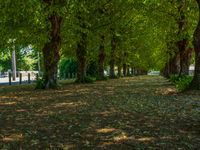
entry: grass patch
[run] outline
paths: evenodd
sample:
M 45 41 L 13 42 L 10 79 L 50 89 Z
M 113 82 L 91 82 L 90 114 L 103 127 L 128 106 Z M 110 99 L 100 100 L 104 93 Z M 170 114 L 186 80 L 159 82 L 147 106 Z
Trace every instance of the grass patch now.
M 172 75 L 171 77 L 170 75 L 170 81 L 175 84 L 175 85 L 178 90 L 178 91 L 182 92 L 186 90 L 189 86 L 192 81 L 193 77 L 191 76 L 186 76 L 184 75 L 180 76 L 176 75 Z

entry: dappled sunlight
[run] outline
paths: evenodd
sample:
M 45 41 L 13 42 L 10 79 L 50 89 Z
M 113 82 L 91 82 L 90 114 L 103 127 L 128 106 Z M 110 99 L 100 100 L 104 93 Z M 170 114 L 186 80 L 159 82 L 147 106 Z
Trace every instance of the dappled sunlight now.
M 110 87 L 105 87 L 105 89 L 102 89 L 104 93 L 104 95 L 114 95 L 115 93 L 115 87 L 113 86 L 108 86 Z M 101 92 L 101 94 L 102 94 L 102 93 Z
M 27 112 L 29 110 L 23 109 L 17 109 L 16 112 Z
M 115 144 L 113 141 L 104 141 L 106 142 L 102 142 L 98 145 L 101 145 L 98 147 L 104 147 L 109 146 Z
M 2 133 L 0 133 L 0 144 L 9 145 L 19 148 L 19 144 L 24 149 L 66 149 L 70 150 L 79 149 L 117 149 L 121 150 L 132 149 L 147 149 L 150 147 L 153 149 L 163 149 L 166 145 L 172 150 L 174 145 L 179 145 L 175 148 L 185 148 L 185 145 L 180 146 L 180 139 L 187 144 L 195 148 L 199 145 L 197 141 L 199 130 L 198 115 L 199 104 L 200 95 L 195 95 L 173 94 L 169 96 L 167 95 L 175 90 L 173 87 L 165 82 L 158 83 L 156 78 L 140 77 L 142 78 L 131 78 L 111 80 L 104 82 L 99 82 L 89 85 L 75 85 L 65 86 L 57 90 L 46 90 L 48 91 L 36 90 L 23 94 L 23 92 L 8 92 L 0 97 L 5 99 L 0 100 L 0 106 L 5 106 L 0 113 Z M 196 116 L 194 119 L 194 110 Z M 140 82 L 144 82 L 143 86 Z M 192 111 L 188 110 L 192 107 Z
M 144 142 L 151 142 L 157 139 L 153 137 L 142 137 L 134 140 L 137 140 L 135 141 Z
M 63 144 L 58 147 L 62 148 L 64 150 L 69 150 L 76 149 L 76 145 L 72 144 Z
M 116 142 L 128 141 L 132 142 L 130 141 L 135 142 L 152 142 L 158 139 L 154 138 L 155 137 L 143 137 L 137 138 L 134 136 L 129 136 L 124 132 L 122 132 L 122 133 L 114 137 L 113 136 L 113 140 Z
M 15 134 L 7 135 L 9 136 L 4 136 L 2 140 L 4 142 L 9 142 L 22 141 L 23 139 L 23 135 L 20 133 L 17 134 L 16 132 Z
M 16 102 L 12 102 L 14 101 L 10 102 L 0 102 L 0 106 L 9 106 L 16 105 L 18 103 Z
M 90 92 L 90 89 L 81 87 L 80 89 L 76 89 L 76 91 L 77 93 L 86 94 Z
M 0 100 L 5 100 L 14 99 L 18 99 L 19 97 L 12 95 L 8 95 L 10 96 L 0 96 Z
M 106 87 L 107 90 L 114 90 L 114 87 L 112 86 L 110 87 Z
M 125 141 L 123 140 L 128 140 L 129 139 L 128 135 L 124 132 L 122 132 L 116 136 L 113 137 L 113 140 L 116 142 Z
M 116 131 L 116 129 L 114 128 L 103 128 L 99 129 L 96 129 L 96 132 L 99 133 L 110 133 Z
M 164 140 L 173 140 L 174 138 L 170 136 L 162 136 L 164 137 L 160 137 L 159 139 Z
M 113 108 L 112 108 L 108 110 L 106 110 L 104 111 L 99 113 L 99 115 L 104 116 L 102 117 L 107 117 L 117 112 L 118 111 Z
M 80 102 L 67 102 L 69 103 L 66 102 L 53 104 L 52 107 L 57 108 L 73 108 L 81 106 L 87 105 L 87 103 L 79 101 Z
M 177 94 L 177 90 L 173 87 L 169 87 L 167 88 L 161 88 L 157 89 L 155 93 L 161 95 L 172 95 Z
M 64 111 L 70 111 L 75 113 L 80 107 L 81 107 L 89 105 L 85 102 L 80 101 L 76 102 L 74 102 L 70 101 L 72 102 L 67 102 L 53 103 L 51 104 L 40 108 L 36 111 L 35 116 L 47 116 L 59 113 L 62 113 Z
M 74 94 L 74 91 L 70 90 L 61 90 L 63 91 L 60 90 L 55 92 L 57 93 L 55 94 L 61 94 L 63 96 L 70 96 Z
M 113 137 L 113 142 L 117 143 L 126 142 L 140 142 L 138 143 L 145 142 L 153 142 L 157 140 L 157 138 L 153 137 L 145 137 L 147 136 L 141 137 L 136 137 L 133 135 L 131 135 L 131 136 L 126 133 L 127 132 L 122 131 L 118 133 L 116 133 L 118 134 Z
M 45 117 L 50 115 L 54 115 L 52 114 L 56 113 L 50 110 L 47 110 L 39 109 L 34 115 L 37 117 Z

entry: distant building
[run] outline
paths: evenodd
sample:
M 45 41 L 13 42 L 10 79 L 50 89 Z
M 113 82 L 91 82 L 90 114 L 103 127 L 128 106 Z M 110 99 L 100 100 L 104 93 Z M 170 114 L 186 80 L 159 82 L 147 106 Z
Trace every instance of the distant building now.
M 150 70 L 148 73 L 148 75 L 160 75 L 160 71 L 158 71 Z

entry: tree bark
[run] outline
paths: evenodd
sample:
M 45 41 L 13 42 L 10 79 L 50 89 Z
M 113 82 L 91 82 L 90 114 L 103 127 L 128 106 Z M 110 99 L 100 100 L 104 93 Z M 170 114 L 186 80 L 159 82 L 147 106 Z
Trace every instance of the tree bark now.
M 178 53 L 170 60 L 169 66 L 170 68 L 169 67 L 169 72 L 170 76 L 172 74 L 178 74 L 180 69 L 179 67 L 180 65 L 180 57 Z
M 124 77 L 127 76 L 127 66 L 125 62 L 123 65 L 123 75 Z
M 134 75 L 137 76 L 137 69 L 138 68 L 134 67 Z
M 194 76 L 192 81 L 189 87 L 189 89 L 199 90 L 200 88 L 200 0 L 196 0 L 198 4 L 199 12 L 199 20 L 196 30 L 195 30 L 193 38 L 194 38 L 193 41 L 194 48 L 195 54 L 195 67 Z
M 16 69 L 17 71 L 16 66 L 16 58 L 15 45 L 12 52 L 12 78 L 14 82 L 16 79 L 16 71 L 17 73 Z
M 128 64 L 127 69 L 127 76 L 128 76 L 132 75 L 130 73 L 130 66 Z
M 78 66 L 77 81 L 79 83 L 85 83 L 86 71 L 86 62 L 87 48 L 86 50 L 87 46 L 87 34 L 85 33 L 81 33 L 80 41 L 79 42 L 76 50 L 76 54 L 78 62 Z
M 57 77 L 58 63 L 60 59 L 60 54 L 59 54 L 61 42 L 60 33 L 62 18 L 58 14 L 54 13 L 51 16 L 50 14 L 49 20 L 51 24 L 51 30 L 50 37 L 51 37 L 49 42 L 45 44 L 42 50 L 44 58 L 44 72 L 43 76 L 44 82 L 44 87 L 40 87 L 45 89 L 56 88 L 57 86 Z
M 172 75 L 175 74 L 179 74 L 179 60 L 180 58 L 178 53 L 177 53 L 173 56 L 168 56 L 170 57 L 169 60 L 166 64 L 164 69 L 163 72 L 164 77 L 169 78 L 171 74 Z
M 121 77 L 122 76 L 121 71 L 122 68 L 121 65 L 118 65 L 118 77 Z
M 182 75 L 187 75 L 189 74 L 188 59 L 187 61 L 188 57 L 186 55 L 186 51 L 188 50 L 186 50 L 188 43 L 188 39 L 184 38 L 180 39 L 177 43 L 178 49 L 179 49 L 180 61 L 180 69 L 179 76 Z M 182 37 L 185 30 L 186 30 L 186 26 L 187 24 L 184 10 L 185 0 L 181 0 L 183 1 L 180 1 L 180 4 L 178 8 L 178 13 L 179 11 L 180 16 L 178 20 L 178 28 L 179 28 L 178 32 L 178 36 L 181 37 Z
M 185 51 L 180 53 L 180 74 L 178 75 L 189 75 L 189 71 L 190 61 L 192 57 L 192 49 L 190 48 L 186 49 L 185 50 Z
M 166 77 L 167 79 L 169 77 L 168 70 L 168 66 L 169 62 L 165 63 L 165 65 L 163 69 L 161 71 L 162 76 Z
M 105 37 L 103 34 L 101 37 L 101 39 L 99 51 L 98 67 L 98 75 L 100 79 L 103 79 L 104 77 L 104 65 L 106 54 L 105 53 L 105 49 L 104 45 Z
M 133 77 L 134 73 L 134 67 L 131 67 L 131 74 Z
M 115 55 L 116 51 L 115 53 L 116 49 L 116 36 L 113 34 L 111 41 L 111 54 L 110 58 L 111 56 L 110 61 L 110 78 L 115 78 L 115 69 L 114 71 L 115 63 Z
M 128 55 L 127 52 L 124 52 L 123 55 L 123 75 L 124 77 L 128 75 L 128 71 L 127 60 Z

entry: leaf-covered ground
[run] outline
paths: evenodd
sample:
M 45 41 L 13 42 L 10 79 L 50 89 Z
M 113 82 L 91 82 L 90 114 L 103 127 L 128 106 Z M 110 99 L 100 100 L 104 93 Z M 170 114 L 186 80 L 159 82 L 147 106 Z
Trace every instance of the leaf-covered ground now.
M 0 150 L 16 150 L 20 149 L 22 150 L 39 149 L 43 150 L 50 149 L 55 150 L 59 149 L 68 150 L 78 149 L 82 150 L 87 149 L 127 150 L 148 149 L 178 149 L 182 150 L 189 149 L 198 149 L 200 146 L 200 91 L 178 94 L 171 84 L 161 77 L 142 76 L 104 81 L 93 84 L 80 85 L 76 84 L 67 84 L 63 86 L 58 90 L 50 90 L 46 91 L 40 90 L 36 90 L 30 85 L 6 87 L 0 87 Z

